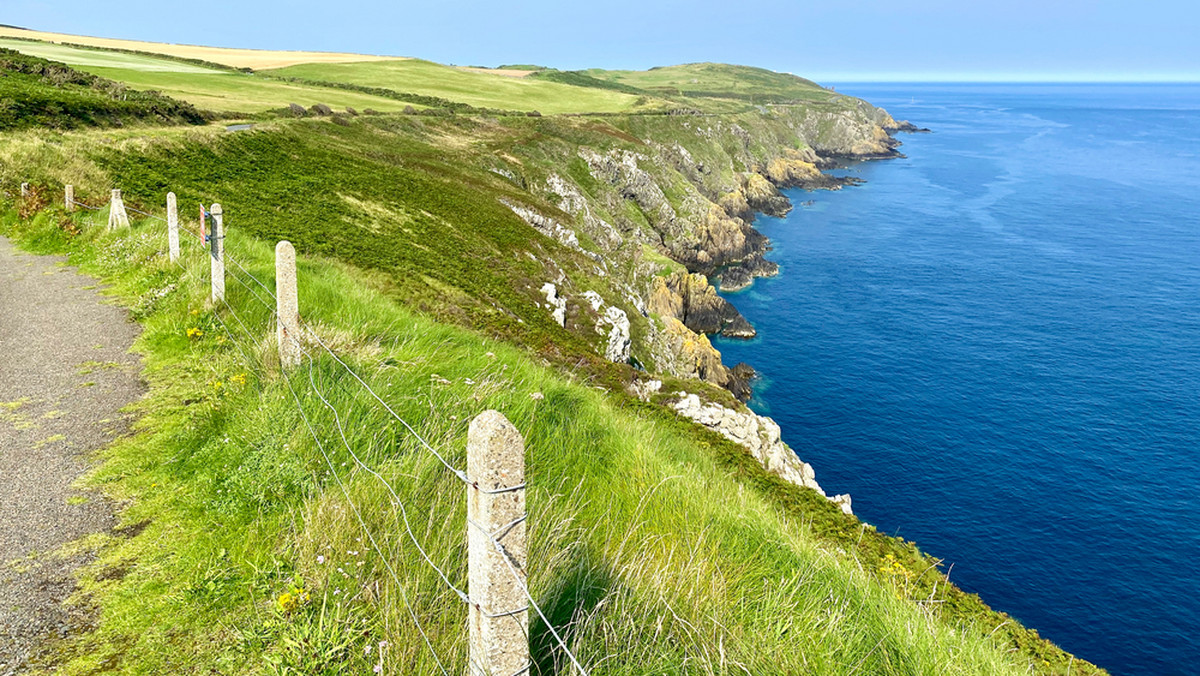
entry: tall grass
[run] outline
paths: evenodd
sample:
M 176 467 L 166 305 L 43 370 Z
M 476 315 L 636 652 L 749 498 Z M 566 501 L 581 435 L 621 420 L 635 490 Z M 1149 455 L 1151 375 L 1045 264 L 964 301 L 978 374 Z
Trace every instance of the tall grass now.
M 136 434 L 108 448 L 90 481 L 123 502 L 122 531 L 87 543 L 97 552 L 74 602 L 99 609 L 96 630 L 57 646 L 63 673 L 365 673 L 378 664 L 385 673 L 463 673 L 466 667 L 466 608 L 412 545 L 415 537 L 454 584 L 465 588 L 464 486 L 315 345 L 310 360 L 284 377 L 274 356 L 270 310 L 235 278 L 227 282 L 229 308 L 206 301 L 206 255 L 185 236 L 184 270 L 167 261 L 161 223 L 137 221 L 131 234 L 102 232 L 103 214 L 67 216 L 52 207 L 23 222 L 10 211 L 0 218 L 0 230 L 34 251 L 69 251 L 72 262 L 105 281 L 145 328 L 135 348 L 144 355 L 149 393 L 137 406 Z M 379 281 L 337 261 L 307 255 L 300 261 L 300 308 L 305 321 L 453 465 L 462 467 L 468 421 L 484 409 L 500 409 L 527 438 L 530 587 L 541 608 L 592 674 L 1006 674 L 1043 668 L 1007 651 L 971 626 L 948 623 L 932 608 L 909 600 L 905 585 L 829 545 L 807 521 L 733 475 L 681 425 L 664 424 L 665 414 L 640 407 L 535 363 L 526 352 L 411 312 L 377 291 Z M 227 249 L 254 275 L 272 284 L 271 243 L 231 239 Z M 536 674 L 569 673 L 567 663 L 541 623 L 530 627 Z M 354 462 L 346 445 L 395 490 Z M 344 425 L 344 446 L 330 405 Z M 408 515 L 412 534 L 403 526 L 400 504 Z

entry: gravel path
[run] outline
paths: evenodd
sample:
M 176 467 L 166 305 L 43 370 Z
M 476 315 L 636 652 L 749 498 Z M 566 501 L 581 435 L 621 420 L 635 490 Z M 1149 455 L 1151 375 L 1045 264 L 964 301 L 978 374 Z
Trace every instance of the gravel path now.
M 107 303 L 92 287 L 97 282 L 62 264 L 63 258 L 22 254 L 0 236 L 0 676 L 20 672 L 47 636 L 64 635 L 86 620 L 61 606 L 74 587 L 73 571 L 87 559 L 82 555 L 66 559 L 51 555 L 64 544 L 88 534 L 113 528 L 113 506 L 96 494 L 71 485 L 88 469 L 88 455 L 128 429 L 128 419 L 119 409 L 143 395 L 139 360 L 127 352 L 140 330 L 125 311 Z

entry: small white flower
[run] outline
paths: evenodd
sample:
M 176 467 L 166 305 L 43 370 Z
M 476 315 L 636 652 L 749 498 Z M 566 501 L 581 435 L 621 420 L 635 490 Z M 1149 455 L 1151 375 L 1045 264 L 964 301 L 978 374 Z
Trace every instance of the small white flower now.
M 318 555 L 316 560 L 318 564 L 324 564 L 325 560 L 325 556 L 323 555 Z

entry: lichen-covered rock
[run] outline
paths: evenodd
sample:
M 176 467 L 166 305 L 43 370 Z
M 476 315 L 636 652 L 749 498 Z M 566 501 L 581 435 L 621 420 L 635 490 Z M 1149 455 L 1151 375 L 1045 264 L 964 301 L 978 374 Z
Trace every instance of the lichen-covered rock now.
M 692 378 L 723 387 L 729 382 L 729 371 L 722 363 L 720 354 L 704 334 L 698 334 L 690 330 L 674 317 L 663 317 L 660 331 L 653 322 L 649 345 L 652 356 L 660 371 L 684 378 Z
M 648 304 L 649 311 L 664 317 L 671 317 L 683 322 L 686 327 L 698 333 L 718 333 L 731 337 L 749 338 L 755 336 L 755 330 L 731 304 L 719 295 L 704 275 L 698 273 L 690 274 L 677 272 L 667 277 L 659 277 L 654 280 Z
M 720 285 L 722 291 L 731 292 L 742 290 L 749 287 L 752 283 L 754 278 L 761 277 L 770 277 L 778 274 L 779 268 L 777 264 L 767 260 L 760 254 L 754 254 L 740 262 L 723 270 L 720 275 Z
M 794 149 L 785 149 L 782 156 L 774 158 L 768 162 L 765 171 L 767 179 L 776 186 L 785 187 L 802 186 L 820 179 L 821 174 L 816 165 L 816 157 L 810 153 L 806 155 Z
M 767 178 L 757 173 L 750 172 L 744 175 L 742 189 L 748 204 L 753 210 L 774 216 L 781 217 L 790 212 L 791 204 Z
M 802 462 L 788 446 L 781 441 L 779 427 L 771 418 L 757 415 L 750 411 L 736 411 L 714 403 L 702 403 L 698 395 L 679 392 L 680 399 L 672 406 L 679 414 L 716 432 L 747 449 L 767 470 L 796 485 L 812 489 L 825 496 L 825 492 L 815 480 L 815 473 L 810 464 Z M 850 496 L 839 495 L 829 499 L 837 504 L 845 513 L 850 514 Z

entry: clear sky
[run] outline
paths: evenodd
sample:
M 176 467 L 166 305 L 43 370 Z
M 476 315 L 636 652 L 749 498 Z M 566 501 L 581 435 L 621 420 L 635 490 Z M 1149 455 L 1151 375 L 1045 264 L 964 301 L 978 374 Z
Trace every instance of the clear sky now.
M 0 0 L 0 23 L 52 31 L 112 37 L 237 47 L 345 51 L 412 56 L 461 65 L 539 64 L 565 69 L 590 67 L 637 68 L 700 61 L 734 62 L 791 72 L 825 82 L 883 80 L 1200 80 L 1200 0 L 793 0 L 691 1 L 669 0 L 454 2 L 407 2 L 403 0 L 203 0 L 197 3 L 154 0 Z

